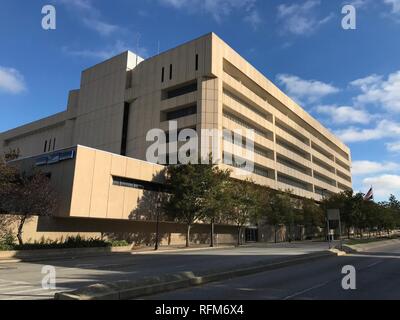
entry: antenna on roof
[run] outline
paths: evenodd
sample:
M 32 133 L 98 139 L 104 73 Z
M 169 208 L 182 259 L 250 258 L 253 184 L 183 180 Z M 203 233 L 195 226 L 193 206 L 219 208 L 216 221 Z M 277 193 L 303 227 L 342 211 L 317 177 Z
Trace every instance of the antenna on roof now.
M 141 34 L 139 33 L 137 33 L 137 37 L 136 50 L 135 55 L 136 53 L 136 66 L 138 65 L 139 61 L 138 62 L 139 52 L 140 44 Z

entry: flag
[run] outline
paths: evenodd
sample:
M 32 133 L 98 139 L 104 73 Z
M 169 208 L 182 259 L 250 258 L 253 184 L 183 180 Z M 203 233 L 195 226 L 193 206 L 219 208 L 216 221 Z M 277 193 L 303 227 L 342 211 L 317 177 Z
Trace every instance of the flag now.
M 366 201 L 370 201 L 374 200 L 374 196 L 373 189 L 372 186 L 366 195 L 365 194 L 364 200 Z

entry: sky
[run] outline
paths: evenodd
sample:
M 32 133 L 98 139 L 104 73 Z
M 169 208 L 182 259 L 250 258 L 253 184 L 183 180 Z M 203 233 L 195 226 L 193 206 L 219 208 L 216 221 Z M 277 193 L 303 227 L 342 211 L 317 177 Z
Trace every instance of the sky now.
M 81 70 L 126 50 L 131 50 L 146 58 L 212 31 L 216 33 L 266 76 L 341 139 L 352 149 L 354 190 L 365 193 L 373 185 L 377 201 L 386 200 L 390 194 L 400 195 L 400 0 L 141 0 L 0 0 L 0 133 L 66 109 L 68 90 L 79 88 Z M 50 4 L 56 8 L 56 30 L 42 29 L 42 7 Z M 356 29 L 345 30 L 342 26 L 342 7 L 350 4 L 356 8 Z

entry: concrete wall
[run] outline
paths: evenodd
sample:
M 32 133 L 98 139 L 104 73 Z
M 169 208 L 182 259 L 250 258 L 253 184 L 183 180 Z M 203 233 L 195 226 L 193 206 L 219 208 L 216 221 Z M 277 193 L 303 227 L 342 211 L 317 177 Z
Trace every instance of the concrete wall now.
M 78 235 L 85 238 L 99 238 L 111 240 L 125 240 L 133 244 L 140 246 L 154 245 L 155 241 L 155 234 L 156 226 L 154 222 L 127 221 L 103 219 L 73 218 L 34 217 L 24 226 L 23 240 L 27 243 L 44 240 L 64 240 L 69 236 L 74 237 Z M 184 245 L 186 237 L 185 225 L 172 223 L 160 223 L 161 245 Z M 216 226 L 215 231 L 215 241 L 219 244 L 236 244 L 236 228 L 229 226 Z M 192 227 L 191 240 L 192 244 L 210 244 L 209 225 L 196 225 Z M 16 235 L 17 227 L 17 223 L 9 223 L 6 229 L 11 231 Z

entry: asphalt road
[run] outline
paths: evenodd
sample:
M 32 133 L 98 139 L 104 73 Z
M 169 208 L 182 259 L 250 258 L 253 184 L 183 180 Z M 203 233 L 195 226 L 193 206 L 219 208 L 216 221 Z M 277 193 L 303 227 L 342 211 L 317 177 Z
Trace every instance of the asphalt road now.
M 284 268 L 222 282 L 209 284 L 204 286 L 162 294 L 147 298 L 151 300 L 261 300 L 324 300 L 328 299 L 347 300 L 369 299 L 378 300 L 400 300 L 400 246 L 390 246 L 380 247 L 370 252 L 342 257 L 332 257 L 312 262 Z M 353 265 L 356 270 L 356 290 L 344 290 L 341 283 L 344 276 L 341 272 L 344 265 Z
M 48 299 L 53 298 L 55 292 L 71 290 L 93 283 L 120 280 L 134 279 L 163 274 L 191 271 L 199 275 L 214 269 L 219 270 L 232 268 L 258 262 L 276 261 L 287 257 L 305 254 L 323 250 L 327 247 L 326 243 L 309 243 L 305 243 L 260 245 L 233 249 L 225 249 L 203 250 L 192 252 L 165 252 L 154 254 L 141 254 L 115 253 L 111 255 L 73 259 L 69 258 L 35 263 L 29 262 L 7 263 L 0 263 L 0 300 L 41 299 Z M 45 266 L 54 266 L 56 273 L 56 289 L 52 290 L 43 289 L 41 284 L 44 276 L 41 269 Z

